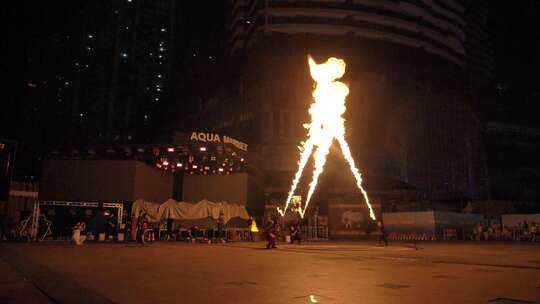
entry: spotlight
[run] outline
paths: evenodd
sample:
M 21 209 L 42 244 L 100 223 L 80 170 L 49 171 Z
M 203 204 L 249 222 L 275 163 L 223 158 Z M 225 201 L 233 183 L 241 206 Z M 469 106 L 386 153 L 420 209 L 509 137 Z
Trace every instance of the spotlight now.
M 192 167 L 193 169 L 197 169 L 199 167 L 197 165 L 193 165 Z
M 181 163 L 177 163 L 176 166 L 180 168 L 181 167 L 184 165 Z
M 223 172 L 224 171 L 223 168 L 219 168 L 218 170 L 219 172 Z
M 175 149 L 171 147 L 166 149 L 168 150 L 166 151 L 170 152 L 174 152 L 175 150 Z
M 205 147 L 200 147 L 200 151 L 204 151 L 202 152 L 207 151 L 207 148 Z
M 170 165 L 169 164 L 169 162 L 167 161 L 163 161 L 163 165 L 166 166 Z

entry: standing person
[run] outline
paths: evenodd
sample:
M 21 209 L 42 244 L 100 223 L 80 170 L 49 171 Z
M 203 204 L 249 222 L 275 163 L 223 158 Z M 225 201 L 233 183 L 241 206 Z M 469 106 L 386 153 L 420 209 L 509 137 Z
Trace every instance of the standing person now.
M 146 224 L 145 217 L 146 219 L 146 214 L 142 211 L 141 211 L 136 221 L 137 226 L 136 233 L 136 238 L 139 243 L 144 244 L 144 231 Z
M 0 214 L 0 241 L 6 240 L 5 239 L 5 237 L 7 229 L 7 216 L 3 214 Z
M 482 230 L 480 231 L 482 231 L 483 239 L 484 241 L 488 241 L 489 239 L 489 224 L 485 225 L 487 226 L 482 226 Z
M 115 219 L 113 214 L 109 213 L 106 224 L 106 238 L 109 240 L 113 240 L 116 236 L 117 238 L 116 225 L 116 219 Z
M 381 245 L 384 241 L 384 245 L 387 246 L 388 246 L 387 236 L 384 225 L 383 225 L 382 221 L 378 221 L 377 224 L 377 225 L 379 229 L 378 245 Z
M 248 232 L 248 240 L 251 242 L 255 241 L 254 240 L 254 233 L 256 229 L 256 227 L 255 220 L 250 216 L 247 222 L 249 231 Z
M 170 217 L 168 217 L 167 220 L 167 240 L 171 240 L 173 237 L 173 228 L 174 220 Z
M 265 228 L 265 233 L 268 241 L 266 247 L 266 249 L 277 248 L 276 243 L 276 237 L 277 239 L 276 230 L 276 226 L 273 220 L 269 219 Z
M 299 245 L 301 244 L 301 240 L 299 228 L 299 224 L 291 224 L 291 226 L 289 228 L 290 232 L 290 236 L 291 244 L 295 243 L 293 242 L 296 241 L 297 241 Z
M 225 242 L 224 238 L 224 224 L 225 226 L 224 219 L 224 215 L 222 211 L 221 210 L 218 218 L 217 221 L 218 236 L 217 237 L 221 242 Z

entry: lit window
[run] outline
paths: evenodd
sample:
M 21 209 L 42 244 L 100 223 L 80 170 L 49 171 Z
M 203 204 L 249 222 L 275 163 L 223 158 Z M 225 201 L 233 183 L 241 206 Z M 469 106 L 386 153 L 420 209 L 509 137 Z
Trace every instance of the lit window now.
M 88 36 L 86 36 L 90 39 L 93 39 L 93 35 L 92 34 L 88 34 Z
M 158 98 L 153 99 L 157 102 L 158 100 L 159 102 L 159 98 Z
M 126 26 L 125 29 L 128 30 L 129 30 L 129 26 Z
M 84 117 L 84 114 L 82 113 L 79 114 L 80 117 Z
M 162 90 L 159 88 L 160 87 L 156 88 L 156 91 L 160 92 Z
M 147 120 L 148 120 L 148 115 L 144 115 L 144 119 Z
M 165 48 L 164 47 L 160 47 L 159 50 L 159 51 L 164 52 L 165 50 Z
M 159 60 L 160 59 L 164 57 L 162 55 L 158 55 Z
M 177 163 L 177 167 L 181 167 L 184 165 L 181 163 Z
M 161 32 L 166 32 L 166 28 L 161 28 Z
M 65 84 L 66 87 L 70 85 L 70 83 L 66 81 Z
M 124 51 L 125 52 L 121 52 L 120 54 L 122 58 L 128 58 L 128 53 Z
M 223 168 L 219 168 L 218 170 L 219 172 L 223 172 L 224 171 Z
M 176 150 L 174 148 L 170 147 L 166 149 L 168 150 L 166 151 L 170 152 L 174 152 Z
M 159 78 L 162 78 L 162 75 L 161 74 L 157 74 L 158 79 Z
M 87 64 L 84 66 L 87 68 L 89 68 L 89 65 Z
M 207 148 L 205 147 L 200 147 L 200 151 L 204 151 L 202 152 L 207 151 Z

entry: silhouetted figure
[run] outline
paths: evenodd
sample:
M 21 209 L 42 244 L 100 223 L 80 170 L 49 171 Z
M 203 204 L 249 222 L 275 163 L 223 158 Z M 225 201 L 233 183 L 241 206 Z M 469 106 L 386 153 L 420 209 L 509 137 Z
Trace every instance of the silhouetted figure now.
M 379 231 L 378 244 L 381 245 L 384 241 L 384 245 L 386 246 L 388 245 L 387 236 L 384 225 L 383 225 L 382 221 L 378 221 L 377 224 Z
M 292 224 L 289 228 L 290 233 L 290 237 L 291 243 L 292 244 L 296 241 L 299 243 L 297 244 L 301 244 L 300 230 L 298 224 Z
M 276 244 L 277 234 L 277 227 L 274 221 L 273 220 L 269 220 L 265 228 L 265 232 L 267 239 L 267 244 L 266 248 L 269 249 L 273 248 L 277 248 Z

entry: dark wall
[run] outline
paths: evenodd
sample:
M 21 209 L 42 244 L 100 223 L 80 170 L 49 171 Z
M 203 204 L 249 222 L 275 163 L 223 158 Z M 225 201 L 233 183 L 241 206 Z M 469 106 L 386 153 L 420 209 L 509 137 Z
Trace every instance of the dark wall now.
M 137 199 L 142 199 L 161 202 L 170 197 L 172 188 L 172 176 L 162 171 L 155 169 L 137 161 L 111 160 L 48 160 L 44 162 L 39 196 L 39 200 L 78 201 L 105 201 L 112 202 L 133 201 Z
M 7 201 L 9 196 L 11 178 L 13 167 L 15 151 L 15 145 L 14 143 L 3 140 L 0 139 L 0 201 Z
M 134 200 L 139 199 L 143 199 L 149 201 L 161 203 L 172 197 L 173 185 L 173 175 L 162 170 L 159 170 L 144 163 L 136 162 L 135 165 L 135 179 L 133 196 Z
M 223 201 L 245 205 L 247 204 L 248 186 L 248 173 L 234 173 L 236 174 L 224 175 L 188 175 L 183 177 L 183 201 L 195 203 L 203 199 L 215 202 Z

